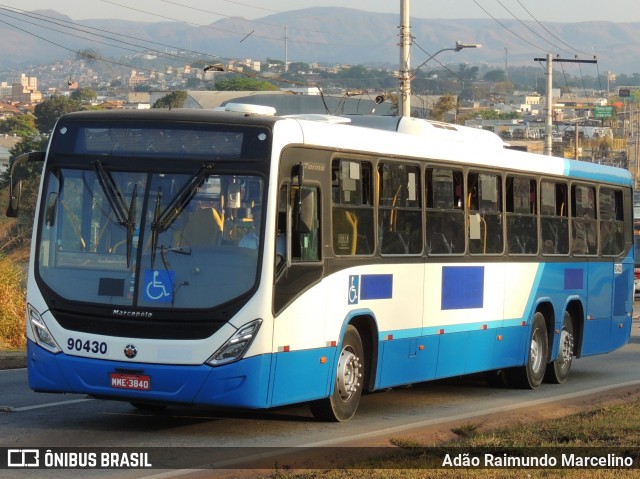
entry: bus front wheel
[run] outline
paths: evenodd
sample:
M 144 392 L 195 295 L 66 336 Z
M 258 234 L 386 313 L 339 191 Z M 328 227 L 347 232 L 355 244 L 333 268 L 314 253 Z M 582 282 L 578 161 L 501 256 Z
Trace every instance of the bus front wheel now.
M 332 394 L 327 398 L 310 403 L 311 412 L 317 419 L 336 422 L 346 421 L 352 418 L 356 411 L 363 391 L 364 355 L 362 341 L 356 328 L 348 324 L 342 343 L 336 371 L 335 383 Z
M 562 329 L 560 333 L 559 349 L 557 358 L 552 363 L 548 364 L 544 378 L 546 382 L 556 384 L 562 384 L 568 379 L 574 353 L 574 335 L 572 319 L 569 313 L 565 310 L 563 321 Z
M 527 362 L 524 366 L 513 368 L 508 371 L 508 380 L 510 384 L 516 387 L 528 389 L 535 389 L 541 384 L 544 377 L 549 355 L 549 344 L 545 319 L 542 313 L 538 312 L 534 315 L 530 338 Z

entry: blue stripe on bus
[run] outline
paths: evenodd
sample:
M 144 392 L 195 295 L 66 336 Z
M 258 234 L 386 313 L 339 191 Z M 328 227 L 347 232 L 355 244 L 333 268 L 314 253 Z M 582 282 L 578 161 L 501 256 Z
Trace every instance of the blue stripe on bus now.
M 577 161 L 566 159 L 564 171 L 565 176 L 571 176 L 584 179 L 599 181 L 606 181 L 618 184 L 621 184 L 632 187 L 633 183 L 632 176 L 628 170 L 613 168 L 607 168 L 600 165 L 582 161 Z
M 443 324 L 419 328 L 414 328 L 399 330 L 390 330 L 380 331 L 378 335 L 379 341 L 399 340 L 401 339 L 416 338 L 453 333 L 475 331 L 497 329 L 507 327 L 517 327 L 522 326 L 523 318 L 510 318 L 508 319 L 501 319 L 459 324 Z
M 483 307 L 484 288 L 484 266 L 444 266 L 442 269 L 442 286 L 441 309 L 446 310 L 481 308 Z
M 365 274 L 360 276 L 360 299 L 363 300 L 388 299 L 392 298 L 393 282 L 393 274 Z

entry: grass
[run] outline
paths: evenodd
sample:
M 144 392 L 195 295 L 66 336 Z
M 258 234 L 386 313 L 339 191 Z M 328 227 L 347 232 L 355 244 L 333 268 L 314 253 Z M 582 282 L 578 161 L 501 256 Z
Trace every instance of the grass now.
M 25 319 L 25 302 L 24 273 L 20 266 L 21 257 L 12 256 L 0 256 L 0 350 L 17 350 L 25 348 L 26 344 L 25 327 L 24 323 Z
M 635 399 L 623 404 L 597 407 L 586 412 L 529 424 L 519 424 L 495 430 L 480 431 L 482 424 L 464 424 L 455 428 L 460 439 L 446 444 L 432 444 L 398 438 L 389 441 L 401 450 L 392 456 L 372 459 L 357 464 L 355 469 L 314 470 L 303 472 L 283 469 L 279 469 L 260 477 L 275 479 L 347 479 L 355 475 L 387 479 L 458 478 L 535 479 L 539 478 L 594 479 L 640 477 L 640 400 Z M 504 453 L 514 457 L 523 457 L 542 454 L 548 450 L 550 454 L 571 453 L 605 456 L 609 451 L 623 457 L 633 457 L 635 469 L 575 468 L 524 468 L 520 469 L 480 468 L 433 468 L 441 465 L 445 452 L 453 452 L 483 458 L 483 451 L 493 452 L 496 457 Z M 597 448 L 617 448 L 602 452 Z

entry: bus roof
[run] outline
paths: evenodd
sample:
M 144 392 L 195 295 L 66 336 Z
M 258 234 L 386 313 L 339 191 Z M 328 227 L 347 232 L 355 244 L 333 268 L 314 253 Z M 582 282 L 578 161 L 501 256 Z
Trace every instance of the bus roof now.
M 502 139 L 494 133 L 480 129 L 415 118 L 400 117 L 346 116 L 350 121 L 326 121 L 322 118 L 311 118 L 301 115 L 292 117 L 299 121 L 303 131 L 304 143 L 355 151 L 384 154 L 394 156 L 435 159 L 449 161 L 456 163 L 502 168 L 510 170 L 564 176 L 594 181 L 594 180 L 632 186 L 633 180 L 631 173 L 627 170 L 610 166 L 508 149 Z M 374 135 L 371 134 L 370 129 L 380 130 Z M 313 123 L 323 124 L 318 126 Z
M 296 130 L 301 133 L 303 144 L 355 152 L 403 157 L 443 160 L 463 164 L 478 165 L 544 174 L 550 174 L 633 186 L 632 174 L 627 170 L 598 164 L 506 149 L 502 139 L 494 133 L 480 129 L 409 117 L 343 115 L 296 115 L 281 117 L 256 113 L 185 109 L 151 109 L 74 112 L 64 115 L 61 120 L 164 121 L 246 124 L 252 124 L 276 129 L 275 125 L 281 122 L 297 124 Z M 376 134 L 371 135 L 371 129 L 378 130 Z M 299 138 L 291 143 L 300 143 Z

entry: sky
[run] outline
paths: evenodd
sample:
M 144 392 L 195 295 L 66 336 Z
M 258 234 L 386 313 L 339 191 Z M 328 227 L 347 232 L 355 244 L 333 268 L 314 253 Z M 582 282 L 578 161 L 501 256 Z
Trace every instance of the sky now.
M 174 20 L 185 21 L 200 25 L 205 25 L 230 16 L 239 16 L 248 19 L 255 19 L 286 11 L 321 6 L 345 7 L 373 12 L 394 13 L 399 17 L 401 0 L 268 0 L 186 0 L 105 0 L 0 0 L 0 8 L 12 8 L 26 11 L 51 9 L 67 15 L 74 20 L 93 19 L 126 19 L 151 22 Z M 535 19 L 542 22 L 578 22 L 591 21 L 640 22 L 640 9 L 636 0 L 541 0 L 411 0 L 410 4 L 410 17 L 441 19 L 472 18 L 489 18 L 530 20 Z

